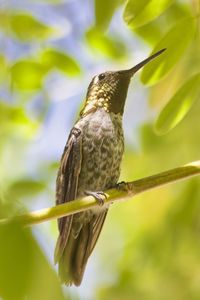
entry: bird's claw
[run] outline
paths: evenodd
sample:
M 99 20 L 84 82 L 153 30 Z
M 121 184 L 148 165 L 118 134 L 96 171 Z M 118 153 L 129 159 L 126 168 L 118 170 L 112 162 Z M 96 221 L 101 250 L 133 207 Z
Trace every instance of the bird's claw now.
M 93 196 L 97 201 L 100 206 L 103 206 L 103 203 L 104 205 L 106 198 L 107 200 L 107 196 L 104 192 L 100 191 L 85 191 L 85 194 L 88 196 Z
M 116 188 L 119 190 L 128 192 L 131 191 L 131 187 L 130 184 L 124 181 L 120 182 L 116 184 Z

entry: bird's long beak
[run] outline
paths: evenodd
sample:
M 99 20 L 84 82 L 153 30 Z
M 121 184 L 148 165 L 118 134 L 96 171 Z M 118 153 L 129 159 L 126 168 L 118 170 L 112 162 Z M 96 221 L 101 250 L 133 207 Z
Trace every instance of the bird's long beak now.
M 160 50 L 149 57 L 136 65 L 130 69 L 126 70 L 119 71 L 119 72 L 125 74 L 123 73 L 127 73 L 127 75 L 131 77 L 140 69 L 149 62 L 158 56 L 166 50 L 166 48 L 165 48 L 161 50 Z

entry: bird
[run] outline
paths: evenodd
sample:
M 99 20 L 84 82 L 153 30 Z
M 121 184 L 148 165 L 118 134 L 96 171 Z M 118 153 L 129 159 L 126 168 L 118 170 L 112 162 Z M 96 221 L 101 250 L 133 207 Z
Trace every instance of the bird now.
M 127 93 L 130 81 L 134 74 L 145 65 L 165 51 L 167 49 L 163 49 L 150 56 L 133 67 L 129 69 L 117 71 L 108 71 L 95 76 L 90 83 L 87 91 L 85 105 L 81 111 L 78 119 L 71 130 L 65 147 L 62 155 L 56 181 L 56 206 L 76 199 L 85 195 L 92 195 L 97 201 L 99 205 L 85 211 L 58 219 L 58 227 L 59 233 L 55 249 L 54 258 L 56 265 L 58 262 L 58 271 L 61 283 L 71 286 L 72 285 L 79 286 L 82 281 L 87 262 L 96 244 L 102 229 L 109 207 L 105 202 L 104 191 L 117 185 L 120 174 L 120 167 L 124 150 L 124 137 L 122 124 L 122 120 Z

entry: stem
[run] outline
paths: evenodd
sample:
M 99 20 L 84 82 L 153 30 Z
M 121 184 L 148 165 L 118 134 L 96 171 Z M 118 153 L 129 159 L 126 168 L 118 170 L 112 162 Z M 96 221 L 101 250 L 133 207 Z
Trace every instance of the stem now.
M 197 175 L 200 175 L 200 161 L 196 161 L 186 165 L 167 171 L 151 176 L 147 177 L 134 181 L 120 184 L 118 188 L 112 189 L 105 191 L 106 198 L 105 203 L 112 203 L 116 201 L 120 201 L 129 199 L 138 194 L 144 192 L 153 188 L 157 188 L 163 185 Z M 11 221 L 16 221 L 20 223 L 25 226 L 36 224 L 46 221 L 77 213 L 88 209 L 98 205 L 93 196 L 88 196 L 83 198 L 72 201 L 67 203 L 52 207 L 39 210 L 21 215 L 15 217 L 11 219 L 4 219 L 0 220 L 0 225 L 5 224 Z

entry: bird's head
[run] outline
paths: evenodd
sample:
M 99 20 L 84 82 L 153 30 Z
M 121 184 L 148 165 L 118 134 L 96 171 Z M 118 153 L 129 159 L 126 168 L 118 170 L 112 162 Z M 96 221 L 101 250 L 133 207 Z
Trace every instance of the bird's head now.
M 81 113 L 81 115 L 87 114 L 99 108 L 104 108 L 108 112 L 112 112 L 118 114 L 118 113 L 123 114 L 124 106 L 127 94 L 129 84 L 132 77 L 136 72 L 150 61 L 160 55 L 160 54 L 167 49 L 162 49 L 149 57 L 130 69 L 117 71 L 111 71 L 105 72 L 95 76 L 92 80 L 88 88 L 85 105 Z

